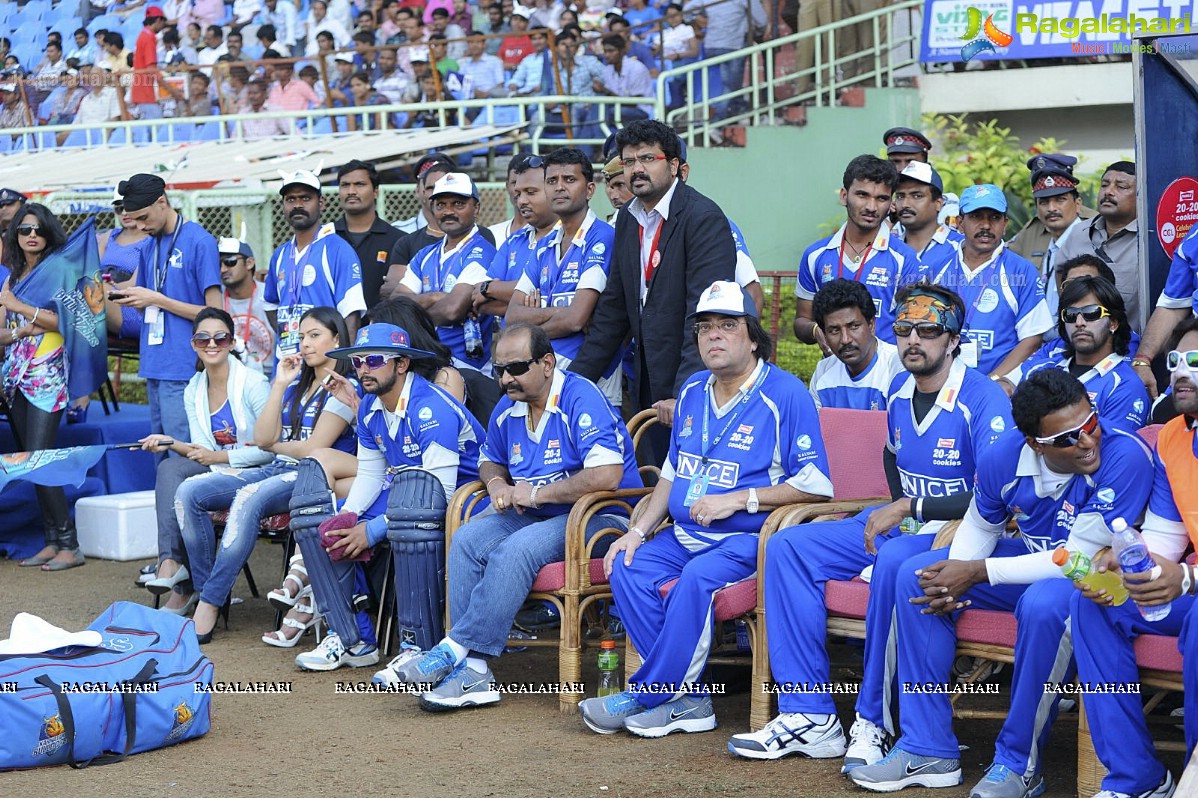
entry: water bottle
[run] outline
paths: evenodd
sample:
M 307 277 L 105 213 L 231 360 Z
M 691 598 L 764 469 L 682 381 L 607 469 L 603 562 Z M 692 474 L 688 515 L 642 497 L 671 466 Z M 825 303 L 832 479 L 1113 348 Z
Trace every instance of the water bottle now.
M 598 696 L 603 697 L 616 694 L 622 691 L 622 680 L 620 670 L 620 660 L 615 641 L 611 639 L 604 639 L 601 643 L 600 652 L 598 656 L 599 681 Z
M 468 316 L 464 322 L 464 341 L 466 354 L 471 358 L 480 360 L 483 356 L 483 345 L 480 325 L 477 319 L 472 316 Z
M 1149 573 L 1156 565 L 1140 533 L 1134 528 L 1129 526 L 1123 518 L 1117 518 L 1112 522 L 1111 527 L 1113 535 L 1112 546 L 1123 572 L 1128 573 Z M 1168 616 L 1171 608 L 1170 604 L 1153 606 L 1139 606 L 1141 614 L 1147 621 L 1158 621 Z
M 1103 590 L 1112 598 L 1115 606 L 1121 605 L 1127 601 L 1130 595 L 1117 572 L 1109 571 L 1101 573 L 1094 572 L 1091 559 L 1082 552 L 1071 552 L 1060 546 L 1053 553 L 1053 561 L 1072 582 L 1084 584 L 1092 590 Z

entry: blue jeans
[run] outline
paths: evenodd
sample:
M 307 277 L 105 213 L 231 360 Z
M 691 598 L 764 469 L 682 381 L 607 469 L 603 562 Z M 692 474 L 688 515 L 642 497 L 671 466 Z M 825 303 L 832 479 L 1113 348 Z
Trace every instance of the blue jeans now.
M 228 597 L 238 574 L 247 561 L 257 540 L 260 522 L 265 517 L 287 511 L 297 473 L 294 465 L 276 461 L 261 467 L 207 473 L 185 481 L 176 492 L 175 507 L 187 552 L 193 585 L 201 594 L 201 601 L 221 607 Z M 229 509 L 229 516 L 218 549 L 210 515 L 211 511 Z
M 744 87 L 745 57 L 728 60 L 719 65 L 723 96 L 739 90 Z M 737 97 L 727 101 L 715 104 L 717 119 L 723 119 L 732 114 L 744 112 L 748 107 L 748 100 L 743 97 Z M 734 49 L 713 48 L 707 47 L 705 53 L 707 58 L 712 58 L 734 52 Z
M 545 519 L 508 512 L 495 513 L 470 521 L 453 536 L 448 556 L 448 598 L 452 628 L 447 636 L 471 651 L 488 656 L 497 656 L 503 651 L 516 613 L 524 603 L 541 567 L 565 559 L 566 514 Z M 602 514 L 593 518 L 587 528 L 587 541 L 601 530 L 613 527 L 626 528 L 627 518 Z M 599 545 L 593 556 L 602 556 L 608 546 Z
M 181 524 L 175 509 L 176 495 L 186 479 L 209 472 L 210 468 L 190 459 L 179 457 L 172 457 L 158 462 L 155 486 L 155 503 L 159 557 L 159 562 L 169 559 L 181 563 L 186 563 L 186 554 L 181 531 Z
M 177 381 L 154 379 L 146 379 L 147 398 L 150 410 L 150 424 L 151 432 L 165 434 L 177 441 L 190 442 L 190 429 L 184 399 L 184 392 L 188 381 Z M 165 458 L 167 454 L 161 454 L 160 459 Z

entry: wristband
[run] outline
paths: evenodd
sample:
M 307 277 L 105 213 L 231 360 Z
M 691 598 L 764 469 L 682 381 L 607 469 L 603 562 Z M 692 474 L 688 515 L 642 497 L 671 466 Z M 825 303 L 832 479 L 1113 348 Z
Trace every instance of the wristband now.
M 1138 367 L 1142 366 L 1151 368 L 1151 361 L 1141 358 L 1137 357 L 1132 360 L 1131 365 L 1134 367 Z
M 644 544 L 646 542 L 647 538 L 643 530 L 638 526 L 634 526 L 629 529 L 629 532 L 635 532 L 638 536 L 641 544 Z
M 541 485 L 534 485 L 531 489 L 529 499 L 531 504 L 534 509 L 540 509 L 540 505 L 537 500 L 537 496 L 540 486 Z
M 1182 574 L 1181 591 L 1181 595 L 1187 595 L 1191 592 L 1193 585 L 1193 574 L 1191 568 L 1184 562 L 1180 564 Z
M 489 487 L 491 483 L 497 480 L 503 480 L 503 477 L 499 476 L 495 476 L 488 480 L 485 486 L 489 493 Z
M 922 513 L 924 498 L 921 497 L 916 500 L 915 509 L 916 510 L 915 519 L 921 524 L 926 523 Z
M 41 307 L 37 307 L 34 312 L 32 318 L 30 322 L 31 325 L 35 325 L 38 317 L 42 309 Z

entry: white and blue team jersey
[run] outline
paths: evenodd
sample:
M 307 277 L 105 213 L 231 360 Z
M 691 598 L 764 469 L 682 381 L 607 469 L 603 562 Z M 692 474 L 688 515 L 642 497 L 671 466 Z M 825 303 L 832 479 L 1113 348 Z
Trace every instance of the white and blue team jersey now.
M 963 332 L 962 359 L 986 374 L 992 373 L 1023 339 L 1043 334 L 1054 326 L 1045 299 L 1043 285 L 1034 265 L 1000 244 L 991 258 L 976 269 L 967 271 L 959 252 L 951 262 L 935 272 L 934 283 L 956 291 L 964 302 L 966 310 Z
M 691 551 L 700 551 L 732 534 L 758 533 L 767 513 L 751 514 L 743 510 L 703 528 L 690 519 L 688 495 L 698 485 L 703 495 L 718 495 L 753 488 L 764 488 L 785 482 L 797 490 L 820 496 L 832 496 L 829 466 L 820 429 L 818 414 L 809 392 L 799 379 L 773 365 L 760 360 L 740 390 L 724 407 L 714 407 L 714 377 L 710 371 L 699 372 L 685 384 L 676 403 L 669 452 L 660 477 L 673 483 L 668 503 L 678 541 Z
M 300 318 L 313 307 L 334 307 L 344 318 L 355 312 L 364 313 L 366 309 L 361 283 L 361 269 L 356 251 L 335 232 L 332 223 L 321 227 L 312 243 L 301 251 L 297 250 L 294 237 L 274 251 L 263 289 L 266 301 L 277 305 L 278 341 L 275 354 L 279 359 L 298 351 Z
M 955 359 L 933 406 L 918 424 L 915 419 L 913 403 L 916 387 L 914 375 L 900 374 L 891 386 L 888 403 L 889 448 L 895 455 L 904 495 L 908 497 L 942 498 L 968 492 L 973 486 L 979 454 L 1005 435 L 1019 436 L 1011 416 L 1009 399 L 999 386 L 980 372 Z
M 1139 429 L 1145 425 L 1150 405 L 1149 397 L 1144 384 L 1125 357 L 1113 353 L 1077 377 L 1085 387 L 1093 404 L 1102 420 L 1113 427 L 1131 432 Z M 1071 360 L 1062 354 L 1040 361 L 1024 370 L 1024 379 L 1036 371 L 1046 368 L 1057 368 L 1070 372 Z
M 538 240 L 535 229 L 529 224 L 511 234 L 499 247 L 488 271 L 488 277 L 493 280 L 518 282 L 523 275 L 535 273 L 538 248 L 543 245 L 544 238 Z
M 729 218 L 728 222 L 732 233 L 736 255 L 735 281 L 742 287 L 759 281 L 759 276 L 757 272 L 744 236 L 737 224 Z
M 453 250 L 446 250 L 447 239 L 421 249 L 411 260 L 401 281 L 402 285 L 415 294 L 444 292 L 449 294 L 459 284 L 476 285 L 489 278 L 487 270 L 494 261 L 497 250 L 482 234 L 476 225 Z M 491 340 L 493 336 L 493 316 L 481 314 L 478 318 L 482 342 L 482 357 L 469 357 L 466 352 L 464 322 L 448 326 L 437 326 L 438 337 L 451 351 L 455 366 L 471 368 L 489 374 Z
M 818 408 L 826 407 L 865 410 L 886 410 L 888 392 L 894 379 L 903 369 L 897 346 L 875 338 L 877 347 L 874 357 L 862 373 L 852 376 L 843 362 L 833 355 L 826 356 L 817 364 L 810 383 L 810 390 Z
M 356 419 L 354 411 L 322 388 L 318 388 L 308 401 L 301 405 L 300 422 L 297 436 L 292 438 L 291 429 L 293 421 L 291 408 L 298 386 L 298 381 L 289 385 L 284 392 L 281 417 L 282 441 L 304 441 L 310 437 L 321 413 L 330 413 L 345 421 L 346 427 L 333 444 L 332 448 L 352 454 L 356 449 L 357 440 L 355 427 Z M 299 462 L 295 458 L 276 453 L 275 460 L 287 463 Z M 364 395 L 361 386 L 351 374 L 348 378 L 360 397 Z
M 1157 300 L 1156 307 L 1175 309 L 1189 309 L 1192 315 L 1198 316 L 1198 225 L 1194 225 L 1190 230 L 1174 252 L 1165 286 Z
M 860 264 L 854 264 L 843 240 L 847 222 L 834 235 L 816 242 L 804 252 L 799 264 L 795 293 L 798 298 L 810 301 L 821 286 L 835 279 L 843 278 L 861 282 L 873 297 L 877 311 L 876 335 L 889 343 L 895 343 L 893 324 L 895 319 L 894 297 L 898 289 L 918 281 L 924 276 L 925 270 L 916 253 L 904 243 L 892 237 L 889 226 L 883 223 Z
M 917 254 L 925 269 L 930 273 L 936 273 L 950 263 L 956 256 L 960 242 L 964 240 L 964 236 L 959 232 L 945 225 L 939 225 L 928 244 Z M 897 224 L 893 233 L 906 243 L 906 234 L 901 224 Z
M 584 469 L 619 464 L 624 469 L 618 488 L 642 488 L 631 437 L 625 425 L 596 386 L 580 375 L 555 369 L 547 402 L 535 429 L 530 429 L 529 405 L 503 396 L 492 413 L 478 463 L 489 462 L 507 468 L 513 482 L 523 480 L 536 487 L 567 479 Z M 525 508 L 524 513 L 541 518 L 555 517 L 568 513 L 572 506 L 568 504 L 543 504 L 539 509 Z

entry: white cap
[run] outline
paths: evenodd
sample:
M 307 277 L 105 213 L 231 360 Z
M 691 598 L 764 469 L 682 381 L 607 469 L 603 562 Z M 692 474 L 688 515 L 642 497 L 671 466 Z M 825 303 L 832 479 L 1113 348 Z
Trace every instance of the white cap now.
M 302 185 L 313 189 L 319 193 L 321 189 L 321 184 L 319 179 L 313 172 L 301 169 L 291 173 L 280 170 L 278 171 L 284 182 L 280 188 L 280 195 L 289 187 L 293 185 Z
M 436 181 L 429 199 L 446 194 L 472 198 L 476 200 L 480 199 L 478 190 L 471 178 L 464 173 L 453 172 L 446 174 Z
M 513 7 L 512 16 L 519 16 L 527 20 L 531 18 L 532 13 L 531 9 L 517 4 Z
M 687 319 L 692 320 L 700 314 L 711 313 L 739 317 L 749 316 L 758 317 L 756 305 L 738 283 L 731 281 L 717 281 L 702 293 L 695 310 Z

